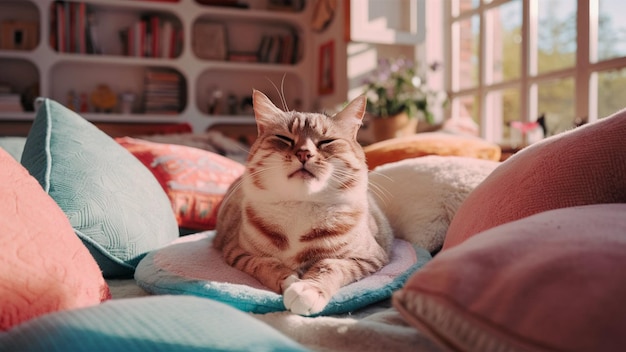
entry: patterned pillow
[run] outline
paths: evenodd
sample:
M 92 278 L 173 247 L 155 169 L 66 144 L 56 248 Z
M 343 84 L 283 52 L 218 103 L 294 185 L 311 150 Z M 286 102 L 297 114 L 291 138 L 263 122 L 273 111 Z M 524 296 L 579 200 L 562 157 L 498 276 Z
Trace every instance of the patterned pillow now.
M 181 145 L 158 143 L 127 137 L 115 139 L 142 162 L 153 174 L 159 182 L 169 197 L 179 226 L 190 229 L 199 230 L 209 230 L 215 227 L 218 208 L 228 188 L 244 171 L 244 166 L 221 155 L 200 149 Z
M 527 147 L 505 161 L 497 168 L 471 193 L 458 210 L 449 227 L 444 244 L 444 250 L 459 244 L 468 238 L 487 229 L 534 214 L 548 210 L 580 205 L 603 203 L 626 203 L 626 144 L 623 139 L 626 134 L 626 109 L 613 115 L 565 133 L 559 134 Z
M 6 330 L 20 323 L 40 315 L 55 311 L 89 306 L 98 304 L 109 297 L 109 291 L 97 264 L 75 234 L 66 216 L 56 203 L 42 189 L 35 179 L 10 155 L 0 147 L 0 248 L 0 330 Z
M 393 303 L 408 322 L 440 343 L 445 350 L 477 351 L 620 351 L 626 346 L 626 303 L 626 276 L 622 273 L 626 264 L 626 204 L 595 204 L 547 211 L 493 228 L 475 236 L 458 246 L 441 252 L 411 277 L 403 288 L 394 294 Z
M 131 276 L 138 262 L 147 252 L 165 245 L 178 237 L 178 227 L 169 204 L 169 200 L 154 177 L 138 160 L 106 134 L 74 112 L 49 99 L 43 99 L 27 139 L 21 159 L 22 163 L 39 182 L 44 189 L 59 205 L 69 219 L 75 231 L 96 259 L 106 277 L 121 276 Z

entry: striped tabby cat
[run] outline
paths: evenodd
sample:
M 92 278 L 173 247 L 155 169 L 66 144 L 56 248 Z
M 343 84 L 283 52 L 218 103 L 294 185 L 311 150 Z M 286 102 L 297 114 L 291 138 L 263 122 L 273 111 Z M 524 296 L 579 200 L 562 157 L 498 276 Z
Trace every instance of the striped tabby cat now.
M 258 138 L 251 148 L 245 174 L 231 186 L 220 208 L 214 246 L 222 251 L 228 264 L 253 276 L 270 289 L 283 294 L 284 306 L 295 314 L 310 315 L 322 311 L 332 297 L 341 287 L 375 272 L 388 263 L 392 237 L 391 228 L 368 190 L 368 172 L 363 151 L 355 139 L 365 110 L 366 99 L 362 96 L 354 100 L 333 118 L 322 114 L 280 110 L 262 92 L 254 90 L 253 95 L 253 106 L 258 129 Z

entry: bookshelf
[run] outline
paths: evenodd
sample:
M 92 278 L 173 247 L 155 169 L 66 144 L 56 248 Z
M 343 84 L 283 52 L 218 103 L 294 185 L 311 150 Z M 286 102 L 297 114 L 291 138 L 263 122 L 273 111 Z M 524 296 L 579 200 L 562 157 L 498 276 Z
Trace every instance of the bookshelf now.
M 13 43 L 0 42 L 0 90 L 5 85 L 21 96 L 23 102 L 31 101 L 36 96 L 46 96 L 73 107 L 92 122 L 167 123 L 188 122 L 195 131 L 203 131 L 216 124 L 254 124 L 248 98 L 253 88 L 262 90 L 276 102 L 280 102 L 274 84 L 279 87 L 284 82 L 284 95 L 290 108 L 314 110 L 324 101 L 343 102 L 346 93 L 337 88 L 333 94 L 321 96 L 317 89 L 317 61 L 319 46 L 332 39 L 338 47 L 335 51 L 341 53 L 344 47 L 342 23 L 336 23 L 334 30 L 318 33 L 310 29 L 313 1 L 293 0 L 293 8 L 277 8 L 272 0 L 235 0 L 240 6 L 216 6 L 216 0 L 84 0 L 70 3 L 51 0 L 0 0 L 0 23 L 11 21 L 35 27 L 35 44 L 29 47 L 15 48 Z M 172 96 L 179 100 L 179 106 L 154 108 L 155 92 L 148 94 L 149 88 L 159 85 L 148 78 L 155 72 L 168 72 L 168 79 L 175 79 L 180 89 Z M 117 103 L 113 109 L 100 109 L 92 104 L 91 95 L 103 85 L 116 97 Z M 0 111 L 0 121 L 32 121 L 33 112 Z M 281 45 L 263 52 L 261 43 L 270 39 Z M 345 68 L 345 55 L 336 55 L 337 66 Z M 224 4 L 233 0 L 218 0 Z M 77 32 L 76 27 L 86 28 Z

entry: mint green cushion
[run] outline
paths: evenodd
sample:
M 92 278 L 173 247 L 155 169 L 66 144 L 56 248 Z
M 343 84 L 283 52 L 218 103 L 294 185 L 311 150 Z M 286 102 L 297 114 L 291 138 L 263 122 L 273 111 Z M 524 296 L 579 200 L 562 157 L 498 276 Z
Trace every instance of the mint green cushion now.
M 35 177 L 44 189 L 57 203 L 65 213 L 78 236 L 88 248 L 98 263 L 105 277 L 131 276 L 138 262 L 147 252 L 164 246 L 178 237 L 178 227 L 168 198 L 157 181 L 148 169 L 131 154 L 98 128 L 67 108 L 52 100 L 40 99 L 40 106 L 26 141 L 21 160 L 22 165 Z
M 115 352 L 174 351 L 178 352 L 199 351 L 306 351 L 304 347 L 289 339 L 276 330 L 247 314 L 221 303 L 207 299 L 188 296 L 155 296 L 149 297 L 109 301 L 98 306 L 54 313 L 28 321 L 4 333 L 0 332 L 0 345 L 3 351 L 46 351 L 73 352 L 86 351 Z
M 9 153 L 15 160 L 20 161 L 22 153 L 25 143 L 26 139 L 25 137 L 0 137 L 0 147 Z

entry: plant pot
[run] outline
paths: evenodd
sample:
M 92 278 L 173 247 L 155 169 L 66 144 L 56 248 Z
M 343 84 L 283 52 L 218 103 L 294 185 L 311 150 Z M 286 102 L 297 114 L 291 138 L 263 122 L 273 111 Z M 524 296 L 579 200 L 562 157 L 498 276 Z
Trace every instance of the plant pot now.
M 375 140 L 378 141 L 399 137 L 415 134 L 416 132 L 419 119 L 417 118 L 410 118 L 405 112 L 386 117 L 374 116 L 371 117 L 371 124 L 372 134 Z

